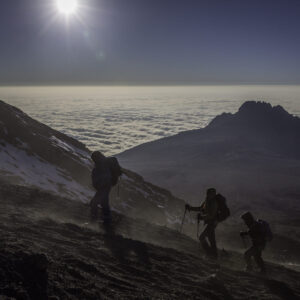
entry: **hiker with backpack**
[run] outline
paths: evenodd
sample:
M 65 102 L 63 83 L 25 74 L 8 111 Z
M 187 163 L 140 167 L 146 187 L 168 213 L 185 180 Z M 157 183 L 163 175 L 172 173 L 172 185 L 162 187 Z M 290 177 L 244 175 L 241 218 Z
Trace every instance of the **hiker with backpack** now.
M 252 242 L 252 246 L 244 253 L 244 257 L 246 262 L 246 271 L 253 271 L 252 262 L 252 256 L 260 270 L 261 273 L 266 273 L 265 263 L 262 258 L 262 252 L 266 246 L 266 242 L 272 240 L 272 233 L 269 225 L 266 221 L 260 220 L 255 220 L 253 216 L 250 212 L 245 212 L 241 217 L 244 221 L 246 225 L 249 229 L 246 231 L 240 231 L 240 235 L 243 239 L 247 236 L 251 237 Z
M 93 186 L 96 190 L 96 194 L 92 199 L 90 203 L 91 211 L 91 216 L 92 220 L 96 220 L 98 217 L 98 205 L 100 204 L 102 211 L 103 219 L 104 223 L 109 223 L 111 219 L 111 215 L 109 203 L 109 195 L 112 187 L 117 184 L 119 178 L 122 174 L 122 171 L 117 159 L 114 157 L 105 157 L 100 151 L 96 151 L 92 153 L 91 158 L 95 164 L 95 165 L 92 171 L 92 182 Z
M 198 207 L 193 207 L 187 204 L 185 208 L 189 211 L 198 211 L 199 213 L 198 218 L 204 221 L 205 226 L 202 232 L 199 237 L 202 246 L 207 255 L 212 258 L 217 259 L 218 255 L 216 242 L 215 235 L 215 230 L 219 222 L 223 221 L 231 214 L 226 204 L 226 199 L 221 194 L 217 194 L 215 188 L 209 188 L 207 191 L 206 200 Z M 207 239 L 210 243 L 208 245 Z

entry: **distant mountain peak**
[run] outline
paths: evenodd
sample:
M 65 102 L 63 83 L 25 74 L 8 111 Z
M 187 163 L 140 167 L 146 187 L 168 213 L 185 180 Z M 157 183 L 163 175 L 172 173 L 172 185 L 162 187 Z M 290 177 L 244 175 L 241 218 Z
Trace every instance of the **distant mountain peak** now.
M 238 111 L 238 114 L 249 115 L 249 116 L 266 115 L 274 115 L 281 116 L 285 115 L 286 116 L 290 115 L 281 105 L 273 106 L 269 103 L 261 101 L 246 101 L 246 102 L 242 104 Z
M 281 133 L 285 130 L 291 131 L 298 130 L 300 125 L 300 118 L 294 116 L 286 111 L 281 105 L 273 106 L 269 103 L 260 101 L 247 101 L 242 104 L 238 111 L 234 114 L 228 113 L 224 113 L 214 118 L 208 126 L 209 129 L 216 129 L 225 130 L 229 131 L 236 132 L 236 130 L 266 130 L 264 129 L 271 130 L 280 129 Z

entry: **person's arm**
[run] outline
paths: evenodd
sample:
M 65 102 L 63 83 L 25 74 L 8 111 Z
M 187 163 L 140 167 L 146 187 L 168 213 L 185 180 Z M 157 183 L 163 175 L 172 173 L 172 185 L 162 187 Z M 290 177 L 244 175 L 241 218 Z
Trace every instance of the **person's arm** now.
M 95 189 L 97 189 L 97 183 L 98 185 L 97 178 L 97 171 L 96 167 L 94 167 L 91 173 L 91 178 L 92 184 Z
M 198 207 L 191 206 L 187 204 L 185 205 L 187 206 L 185 206 L 188 211 L 195 211 L 202 212 L 203 210 L 203 203 Z
M 198 212 L 202 211 L 202 208 L 200 207 L 195 207 L 189 206 L 188 210 L 191 211 L 198 211 Z

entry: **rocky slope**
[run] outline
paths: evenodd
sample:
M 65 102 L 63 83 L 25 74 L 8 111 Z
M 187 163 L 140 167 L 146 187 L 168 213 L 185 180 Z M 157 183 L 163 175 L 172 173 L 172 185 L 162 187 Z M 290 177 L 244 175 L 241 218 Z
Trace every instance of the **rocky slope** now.
M 99 225 L 86 223 L 88 207 L 79 201 L 71 201 L 37 189 L 0 183 L 0 299 L 164 299 L 284 299 L 291 300 L 300 298 L 299 273 L 278 265 L 268 263 L 269 275 L 261 278 L 257 273 L 242 272 L 243 264 L 240 254 L 222 251 L 219 262 L 206 260 L 195 241 L 168 228 L 152 225 L 141 220 L 134 220 L 118 214 L 113 214 L 114 225 L 111 229 Z
M 92 166 L 90 159 L 90 152 L 82 143 L 51 128 L 31 118 L 20 110 L 1 101 L 0 103 L 0 180 L 21 185 L 37 187 L 68 198 L 89 202 L 94 192 L 91 185 L 90 174 Z M 169 192 L 144 181 L 142 177 L 127 170 L 122 179 L 119 186 L 112 191 L 112 205 L 115 210 L 131 216 L 138 216 L 159 224 L 172 226 L 179 224 L 184 205 L 183 201 L 175 197 Z

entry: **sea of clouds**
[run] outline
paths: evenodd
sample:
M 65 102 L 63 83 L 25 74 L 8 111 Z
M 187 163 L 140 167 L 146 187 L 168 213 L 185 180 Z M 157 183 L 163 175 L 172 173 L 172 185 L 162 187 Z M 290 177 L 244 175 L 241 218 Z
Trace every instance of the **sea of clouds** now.
M 281 105 L 292 114 L 300 116 L 300 86 L 272 86 L 210 86 L 142 87 L 122 86 L 98 87 L 0 87 L 0 99 L 21 109 L 32 117 L 46 124 L 79 140 L 85 144 L 92 150 L 99 149 L 108 155 L 112 155 L 146 142 L 176 134 L 182 131 L 201 128 L 208 124 L 215 116 L 223 112 L 236 112 L 243 102 L 249 100 L 267 101 L 275 105 Z

